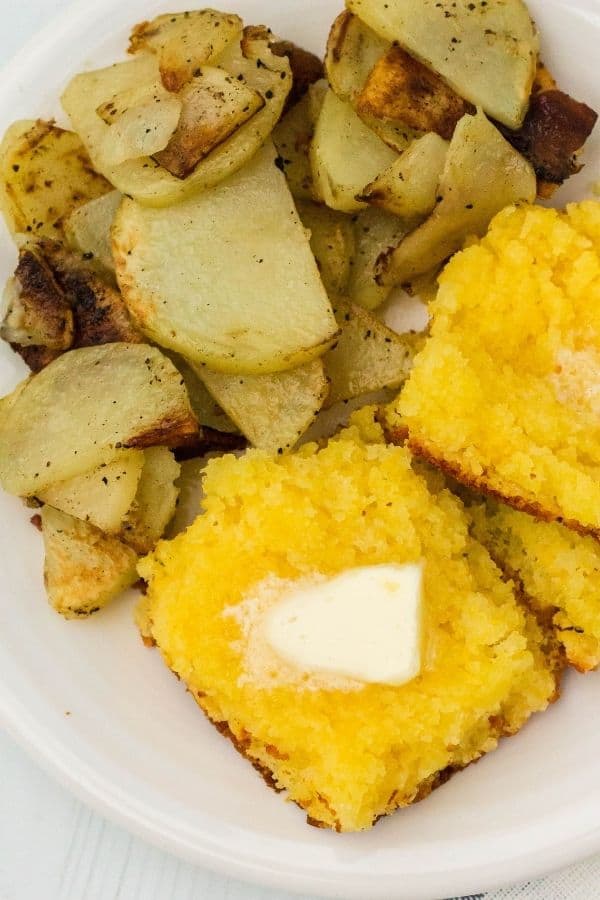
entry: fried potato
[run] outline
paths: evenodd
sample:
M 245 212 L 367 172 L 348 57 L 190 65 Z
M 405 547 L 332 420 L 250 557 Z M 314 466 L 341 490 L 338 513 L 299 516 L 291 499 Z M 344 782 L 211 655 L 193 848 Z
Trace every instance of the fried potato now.
M 428 219 L 394 248 L 382 254 L 377 265 L 378 280 L 385 285 L 408 284 L 416 277 L 432 271 L 460 248 L 468 236 L 484 234 L 493 216 L 505 207 L 517 202 L 533 202 L 536 195 L 536 179 L 531 165 L 511 147 L 483 113 L 479 112 L 476 116 L 465 116 L 457 127 L 449 148 L 439 188 L 440 201 Z
M 357 114 L 394 121 L 422 133 L 434 132 L 446 139 L 450 139 L 459 120 L 467 113 L 475 113 L 474 107 L 456 94 L 440 77 L 398 46 L 392 46 L 376 63 L 366 80 L 365 84 L 355 101 Z
M 181 376 L 174 366 L 158 349 L 146 345 L 116 343 L 70 351 L 21 384 L 0 403 L 0 484 L 10 493 L 22 496 L 36 495 L 57 482 L 67 480 L 115 459 L 122 448 L 142 449 L 154 445 L 173 446 L 196 435 L 198 429 Z
M 215 63 L 226 48 L 241 35 L 243 22 L 237 15 L 223 13 L 210 9 L 205 9 L 174 14 L 169 13 L 157 16 L 151 22 L 143 22 L 134 27 L 130 38 L 129 53 L 151 52 L 157 56 L 162 83 L 168 91 L 178 93 L 193 77 L 198 66 Z
M 310 248 L 308 238 L 295 209 L 284 176 L 275 164 L 276 153 L 271 142 L 242 170 L 220 185 L 176 206 L 161 210 L 143 207 L 130 200 L 124 200 L 113 228 L 113 248 L 120 289 L 135 322 L 149 338 L 197 363 L 203 363 L 217 371 L 246 374 L 261 374 L 288 369 L 321 355 L 335 338 L 337 327 Z
M 236 41 L 228 46 L 219 59 L 219 65 L 232 76 L 265 99 L 264 107 L 201 161 L 186 178 L 179 178 L 149 157 L 130 160 L 118 166 L 103 166 L 100 157 L 102 147 L 110 128 L 97 114 L 96 109 L 108 99 L 119 93 L 156 78 L 156 57 L 143 52 L 128 62 L 77 75 L 71 80 L 62 97 L 63 106 L 84 143 L 95 165 L 117 189 L 144 204 L 158 207 L 172 204 L 215 185 L 242 167 L 266 140 L 280 117 L 291 86 L 291 73 L 288 58 L 275 56 L 269 48 L 270 34 L 263 30 L 245 29 L 242 44 Z
M 88 616 L 98 611 L 137 580 L 137 556 L 133 550 L 114 537 L 106 535 L 93 526 L 46 505 L 41 511 L 42 529 L 45 550 L 44 579 L 49 601 L 54 609 L 68 619 Z
M 241 377 L 212 372 L 207 369 L 197 370 L 211 394 L 248 439 L 253 446 L 272 454 L 280 453 L 292 449 L 314 420 L 322 407 L 328 392 L 328 385 L 321 360 L 316 360 L 296 369 L 271 375 L 247 376 Z
M 460 96 L 510 128 L 519 128 L 524 120 L 536 71 L 540 39 L 523 0 L 488 0 L 485 4 L 460 1 L 455 4 L 447 0 L 348 0 L 346 6 L 379 35 L 391 42 L 395 42 L 439 75 Z
M 107 533 L 118 533 L 136 495 L 144 461 L 144 452 L 140 450 L 122 450 L 113 461 L 68 480 L 51 485 L 37 495 L 39 499 L 56 509 L 89 523 Z
M 193 78 L 182 90 L 179 96 L 182 105 L 181 114 L 175 132 L 160 153 L 153 152 L 155 160 L 178 178 L 186 178 L 201 160 L 242 126 L 264 106 L 266 102 L 260 94 L 221 69 L 213 67 L 204 66 L 195 71 Z
M 386 210 L 401 218 L 406 222 L 416 224 L 427 216 L 435 207 L 438 189 L 448 150 L 449 144 L 435 133 L 430 132 L 412 143 L 408 149 L 386 170 L 364 190 L 360 198 L 370 204 Z
M 332 210 L 325 206 L 305 201 L 296 204 L 303 225 L 311 232 L 310 245 L 318 266 L 325 289 L 331 297 L 345 293 L 347 286 L 354 253 L 354 224 L 350 216 Z
M 181 356 L 171 352 L 165 353 L 173 362 L 184 380 L 192 409 L 197 418 L 200 425 L 224 435 L 238 435 L 239 431 L 237 427 L 213 398 L 202 380 L 196 373 L 191 365 Z
M 150 552 L 161 537 L 175 512 L 179 490 L 175 485 L 180 473 L 180 467 L 171 452 L 166 447 L 151 447 L 143 452 L 144 462 L 134 500 L 122 526 L 121 537 L 123 541 L 141 555 Z
M 331 208 L 344 212 L 353 212 L 363 208 L 365 204 L 355 198 L 364 187 L 396 160 L 397 154 L 378 138 L 360 119 L 349 104 L 340 100 L 330 89 L 326 94 L 316 126 L 310 151 L 311 167 L 317 195 Z
M 28 120 L 15 122 L 6 132 L 0 146 L 0 207 L 11 234 L 24 233 L 40 236 L 60 237 L 63 221 L 75 208 L 110 191 L 110 186 L 104 178 L 93 170 L 88 154 L 77 134 L 62 129 L 50 122 Z
M 25 346 L 41 346 L 61 352 L 71 347 L 74 336 L 74 324 L 72 311 L 50 268 L 41 254 L 35 252 L 35 248 L 23 247 L 19 253 L 19 259 L 14 276 L 8 280 L 4 296 L 5 312 L 0 328 L 0 337 L 12 345 Z
M 289 62 L 292 74 L 292 88 L 286 102 L 286 109 L 297 103 L 307 92 L 311 85 L 324 77 L 324 69 L 322 61 L 315 55 L 298 46 L 292 42 L 283 40 L 277 40 L 270 43 L 271 51 L 278 56 L 285 56 Z
M 372 207 L 358 214 L 355 219 L 355 253 L 353 259 L 348 287 L 348 296 L 355 303 L 371 311 L 381 305 L 389 296 L 391 289 L 390 285 L 378 283 L 376 276 L 378 260 L 381 254 L 398 245 L 406 233 L 406 226 L 402 220 L 386 211 Z
M 325 373 L 330 383 L 327 406 L 387 388 L 399 388 L 408 377 L 419 340 L 414 334 L 400 335 L 387 327 L 377 318 L 361 307 L 338 300 L 334 303 L 334 309 L 340 328 L 340 334 L 336 345 L 323 358 Z
M 308 92 L 300 101 L 287 112 L 273 130 L 272 137 L 279 156 L 277 163 L 284 173 L 291 192 L 294 198 L 304 200 L 312 200 L 314 189 L 309 157 L 309 151 L 314 129 L 310 113 L 310 96 Z
M 375 33 L 356 16 L 346 9 L 335 19 L 328 37 L 325 61 L 325 69 L 330 86 L 339 99 L 352 103 L 362 90 L 368 77 L 376 63 L 390 49 L 390 43 Z
M 109 273 L 114 274 L 114 262 L 112 257 L 111 236 L 111 227 L 122 198 L 121 194 L 117 191 L 112 191 L 81 206 L 70 214 L 64 223 L 64 229 L 68 244 L 73 249 L 81 253 L 83 257 L 93 263 L 104 274 Z
M 182 113 L 183 101 L 181 96 L 175 96 L 166 90 L 159 79 L 153 82 L 143 83 L 114 95 L 111 99 L 101 104 L 96 111 L 109 128 L 105 133 L 103 142 L 98 152 L 102 165 L 110 168 L 132 159 L 154 155 L 165 148 L 176 130 Z
M 329 89 L 326 79 L 321 79 L 310 86 L 308 92 L 308 107 L 309 115 L 312 126 L 313 132 L 319 118 L 324 101 Z

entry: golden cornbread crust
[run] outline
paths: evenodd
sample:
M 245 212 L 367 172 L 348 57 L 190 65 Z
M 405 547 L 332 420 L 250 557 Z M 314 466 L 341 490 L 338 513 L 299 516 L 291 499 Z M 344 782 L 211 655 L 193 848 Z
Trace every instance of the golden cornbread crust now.
M 180 677 L 208 717 L 269 782 L 305 811 L 310 823 L 343 832 L 369 829 L 377 819 L 424 797 L 451 775 L 495 748 L 501 736 L 518 732 L 534 712 L 544 710 L 556 697 L 564 659 L 555 646 L 553 633 L 525 608 L 485 549 L 469 533 L 470 521 L 460 501 L 442 486 L 415 473 L 407 449 L 386 445 L 381 427 L 366 414 L 323 448 L 310 444 L 295 454 L 274 459 L 256 451 L 210 461 L 204 479 L 204 512 L 182 536 L 162 544 L 139 565 L 149 587 L 137 613 L 144 639 L 153 638 L 169 667 Z M 258 667 L 240 613 L 264 608 L 252 606 L 265 579 L 299 580 L 318 573 L 326 577 L 358 566 L 413 562 L 424 560 L 423 625 L 423 661 L 421 675 L 404 685 L 367 684 L 355 689 L 315 685 L 309 674 L 293 671 L 293 679 L 275 655 L 264 668 Z
M 507 208 L 494 219 L 486 236 L 455 256 L 439 278 L 439 293 L 431 305 L 430 337 L 419 355 L 389 423 L 408 427 L 410 449 L 460 482 L 546 522 L 558 522 L 580 534 L 600 538 L 600 218 L 600 203 L 589 201 L 570 205 L 564 212 L 530 206 Z

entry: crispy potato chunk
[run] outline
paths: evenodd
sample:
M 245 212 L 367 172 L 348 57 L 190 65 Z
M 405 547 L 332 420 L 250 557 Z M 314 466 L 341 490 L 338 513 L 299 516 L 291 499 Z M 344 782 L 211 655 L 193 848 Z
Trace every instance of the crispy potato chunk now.
M 181 376 L 171 362 L 156 348 L 139 344 L 116 343 L 70 351 L 24 382 L 0 402 L 0 484 L 10 493 L 22 496 L 36 495 L 51 485 L 84 473 L 113 460 L 123 448 L 141 449 L 156 445 L 174 446 L 197 435 L 198 429 Z
M 379 283 L 377 279 L 377 263 L 381 254 L 398 245 L 406 233 L 407 227 L 402 220 L 384 210 L 371 207 L 358 214 L 355 219 L 355 249 L 348 287 L 348 296 L 355 303 L 371 311 L 381 305 L 389 295 L 392 288 L 388 285 Z
M 309 156 L 309 151 L 314 129 L 310 111 L 310 96 L 308 92 L 300 101 L 287 112 L 275 127 L 272 134 L 273 141 L 279 154 L 277 163 L 284 173 L 292 194 L 296 199 L 311 200 L 314 195 L 314 189 Z
M 125 518 L 121 531 L 121 539 L 141 555 L 150 552 L 161 537 L 175 512 L 179 491 L 175 484 L 180 474 L 180 467 L 171 452 L 164 446 L 145 449 L 143 466 L 132 505 Z
M 231 42 L 239 38 L 242 30 L 242 21 L 237 15 L 223 13 L 210 9 L 205 9 L 174 14 L 163 14 L 148 22 L 143 22 L 135 26 L 130 37 L 129 53 L 151 52 L 157 56 L 162 82 L 167 90 L 177 93 L 192 79 L 198 66 L 214 63 Z
M 330 383 L 327 406 L 386 388 L 399 388 L 408 378 L 419 339 L 414 334 L 400 335 L 388 328 L 372 314 L 358 306 L 337 300 L 334 309 L 340 328 L 340 335 L 336 345 L 324 356 L 325 373 Z
M 62 129 L 49 121 L 16 121 L 6 132 L 0 146 L 0 207 L 11 234 L 22 233 L 54 237 L 60 236 L 64 219 L 77 207 L 109 191 L 110 186 L 103 176 L 95 172 L 85 148 L 77 134 Z
M 303 224 L 311 232 L 310 241 L 311 249 L 316 259 L 324 286 L 330 296 L 340 295 L 346 291 L 354 254 L 354 224 L 350 216 L 332 210 L 325 206 L 305 201 L 297 203 L 297 209 Z
M 64 229 L 67 240 L 71 248 L 79 252 L 97 267 L 102 274 L 114 274 L 114 263 L 112 255 L 111 238 L 111 227 L 122 198 L 121 194 L 117 191 L 113 191 L 83 205 L 77 209 L 65 220 Z
M 390 43 L 375 33 L 356 16 L 346 9 L 337 17 L 332 26 L 328 37 L 325 64 L 326 73 L 332 90 L 342 100 L 352 103 L 361 92 L 370 73 L 375 65 L 390 47 Z
M 63 482 L 54 484 L 38 494 L 38 498 L 56 509 L 89 523 L 107 533 L 115 533 L 119 532 L 126 515 L 132 504 L 136 494 L 144 461 L 144 452 L 140 450 L 122 450 L 116 459 L 93 470 Z
M 377 264 L 378 281 L 386 285 L 404 284 L 436 268 L 460 248 L 469 235 L 483 235 L 496 212 L 516 202 L 533 202 L 536 195 L 536 178 L 530 164 L 507 143 L 500 133 L 488 120 L 482 112 L 475 116 L 465 116 L 458 125 L 450 145 L 439 189 L 440 201 L 426 221 L 391 250 L 383 253 Z
M 270 48 L 273 54 L 286 57 L 289 62 L 293 78 L 292 88 L 286 102 L 286 109 L 288 109 L 299 101 L 307 92 L 310 85 L 325 77 L 323 64 L 317 56 L 309 52 L 290 41 L 280 40 L 270 42 Z
M 292 449 L 314 420 L 322 407 L 328 392 L 328 384 L 320 359 L 296 369 L 272 375 L 238 377 L 211 372 L 207 369 L 197 370 L 211 394 L 248 439 L 252 445 L 271 454 L 280 453 Z
M 406 151 L 386 170 L 364 190 L 360 198 L 372 205 L 380 207 L 410 223 L 416 224 L 427 216 L 435 207 L 438 189 L 448 150 L 449 144 L 436 134 L 431 132 L 414 141 Z
M 72 345 L 74 334 L 73 312 L 45 259 L 32 248 L 25 247 L 20 250 L 18 264 L 14 275 L 8 282 L 5 294 L 6 311 L 0 329 L 0 336 L 9 343 L 21 346 L 42 346 L 51 350 L 64 351 Z
M 396 160 L 397 155 L 364 124 L 349 104 L 340 100 L 330 89 L 326 94 L 316 126 L 310 152 L 311 165 L 316 194 L 331 208 L 343 212 L 355 212 L 366 205 L 355 198 L 366 185 Z
M 348 0 L 347 7 L 383 38 L 397 43 L 441 77 L 462 98 L 483 109 L 491 116 L 511 128 L 519 128 L 524 120 L 536 71 L 539 47 L 538 33 L 523 0 L 488 0 L 484 3 L 473 3 L 461 0 Z
M 205 66 L 195 72 L 193 79 L 183 88 L 179 96 L 182 103 L 181 115 L 174 133 L 162 151 L 153 154 L 156 161 L 177 177 L 186 178 L 201 160 L 263 108 L 265 101 L 259 93 L 238 80 L 222 69 Z
M 422 132 L 434 132 L 446 139 L 450 139 L 459 120 L 467 113 L 474 113 L 474 107 L 456 94 L 440 77 L 398 46 L 393 46 L 377 62 L 370 73 L 362 90 L 356 99 L 357 114 L 396 121 L 414 130 Z
M 310 248 L 308 238 L 297 214 L 284 177 L 275 164 L 276 153 L 272 144 L 261 149 L 247 166 L 222 184 L 178 205 L 155 210 L 125 199 L 113 229 L 113 244 L 119 284 L 134 320 L 149 338 L 195 362 L 232 374 L 264 374 L 291 368 L 323 354 L 335 338 L 337 327 Z
M 237 427 L 213 398 L 202 380 L 187 361 L 182 356 L 168 351 L 166 354 L 173 362 L 184 380 L 192 409 L 204 431 L 209 433 L 204 435 L 204 439 L 210 437 L 210 432 L 215 432 L 225 435 L 230 434 L 236 436 L 240 434 Z
M 106 535 L 93 526 L 45 505 L 41 511 L 42 529 L 45 550 L 44 579 L 49 601 L 53 608 L 67 619 L 86 617 L 100 610 L 123 591 L 134 584 L 137 579 L 137 556 L 133 550 L 114 537 Z

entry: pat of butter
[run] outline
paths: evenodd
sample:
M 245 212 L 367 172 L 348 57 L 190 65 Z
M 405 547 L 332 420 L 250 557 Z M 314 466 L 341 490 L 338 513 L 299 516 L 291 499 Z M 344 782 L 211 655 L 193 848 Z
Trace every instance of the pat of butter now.
M 408 682 L 419 674 L 421 662 L 421 600 L 422 566 L 418 564 L 392 564 L 358 568 L 286 594 L 266 614 L 263 625 L 263 634 L 273 650 L 283 659 L 304 672 L 325 672 L 348 677 L 362 682 L 398 685 Z

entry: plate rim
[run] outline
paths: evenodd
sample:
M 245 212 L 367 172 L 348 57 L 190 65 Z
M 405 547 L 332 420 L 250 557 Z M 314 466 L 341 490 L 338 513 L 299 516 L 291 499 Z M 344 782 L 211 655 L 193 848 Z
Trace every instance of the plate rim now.
M 290 864 L 242 859 L 232 846 L 218 845 L 205 837 L 203 845 L 185 843 L 183 836 L 170 831 L 151 816 L 149 808 L 116 785 L 108 776 L 92 772 L 90 767 L 48 728 L 36 721 L 25 705 L 9 687 L 0 681 L 0 724 L 34 762 L 69 791 L 104 817 L 161 850 L 227 877 L 235 877 L 252 884 L 299 893 L 311 892 L 324 896 L 363 900 L 367 891 L 369 898 L 387 900 L 393 895 L 398 900 L 431 900 L 445 896 L 459 896 L 493 890 L 511 884 L 548 875 L 600 851 L 600 823 L 566 839 L 559 838 L 532 852 L 526 850 L 489 862 L 480 863 L 458 870 L 422 874 L 403 873 L 401 886 L 396 882 L 400 874 L 380 876 L 377 881 L 353 875 L 350 883 L 337 873 L 294 872 L 294 883 L 290 884 Z M 54 15 L 46 25 L 34 33 L 0 68 L 4 89 L 9 93 L 15 91 L 21 72 L 52 44 L 71 33 L 76 37 L 80 22 L 103 7 L 121 5 L 115 0 L 71 0 L 60 13 Z M 577 6 L 588 9 L 586 14 L 600 16 L 600 0 L 556 0 L 557 5 Z M 510 866 L 509 881 L 506 876 L 506 864 Z

